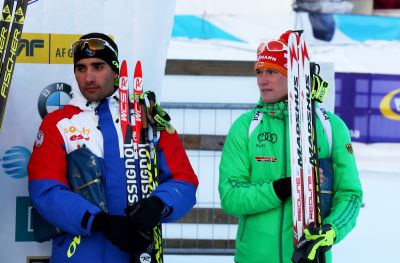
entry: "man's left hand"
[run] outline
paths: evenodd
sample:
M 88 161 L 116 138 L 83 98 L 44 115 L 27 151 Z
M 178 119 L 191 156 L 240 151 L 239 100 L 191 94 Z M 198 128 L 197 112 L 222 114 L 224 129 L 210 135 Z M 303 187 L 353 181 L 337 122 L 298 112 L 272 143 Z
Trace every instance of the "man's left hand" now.
M 292 261 L 296 263 L 303 262 L 313 262 L 317 257 L 318 253 L 323 253 L 329 250 L 333 244 L 335 240 L 336 234 L 334 230 L 331 225 L 325 225 L 319 228 L 315 228 L 315 224 L 311 223 L 307 229 L 305 229 L 304 234 L 297 245 L 292 257 Z
M 129 206 L 124 210 L 130 222 L 134 225 L 136 229 L 146 231 L 152 230 L 156 225 L 160 223 L 162 213 L 164 209 L 164 204 L 158 197 L 152 196 L 151 197 L 142 199 L 137 202 L 131 206 Z

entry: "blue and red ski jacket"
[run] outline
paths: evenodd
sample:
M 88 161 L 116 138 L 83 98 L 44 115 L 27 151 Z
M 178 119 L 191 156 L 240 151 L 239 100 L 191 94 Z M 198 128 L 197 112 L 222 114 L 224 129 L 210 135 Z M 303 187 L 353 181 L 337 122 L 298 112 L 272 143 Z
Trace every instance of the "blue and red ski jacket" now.
M 73 154 L 83 148 L 94 156 L 96 160 L 103 160 L 105 150 L 103 145 L 118 145 L 120 157 L 112 164 L 101 164 L 107 213 L 123 215 L 127 204 L 127 192 L 123 148 L 123 140 L 119 120 L 119 111 L 118 92 L 114 92 L 103 105 L 111 115 L 115 127 L 111 142 L 103 143 L 103 134 L 108 131 L 104 129 L 99 129 L 98 103 L 94 102 L 88 103 L 81 94 L 77 94 L 65 108 L 47 114 L 40 126 L 28 167 L 30 198 L 35 208 L 41 216 L 54 226 L 66 232 L 52 239 L 52 253 L 50 262 L 92 262 L 91 258 L 96 262 L 129 262 L 129 255 L 120 250 L 104 237 L 102 233 L 91 233 L 90 230 L 94 215 L 100 212 L 100 208 L 81 195 L 72 190 L 67 176 Z M 159 186 L 152 193 L 164 202 L 166 208 L 161 220 L 162 224 L 178 220 L 191 210 L 196 202 L 195 196 L 198 180 L 191 166 L 183 146 L 176 132 L 170 133 L 164 130 L 160 132 L 157 147 L 158 156 L 157 163 L 159 174 Z M 82 219 L 87 210 L 91 215 L 86 228 L 82 227 Z M 87 160 L 73 160 L 77 162 L 90 164 L 95 159 L 91 158 Z

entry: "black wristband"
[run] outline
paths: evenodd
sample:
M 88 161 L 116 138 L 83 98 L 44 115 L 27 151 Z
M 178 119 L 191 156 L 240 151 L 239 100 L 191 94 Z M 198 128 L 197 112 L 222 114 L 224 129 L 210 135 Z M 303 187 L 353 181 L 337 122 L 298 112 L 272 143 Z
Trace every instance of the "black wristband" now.
M 86 211 L 83 217 L 81 222 L 81 226 L 86 229 L 87 229 L 87 225 L 91 215 L 89 211 Z

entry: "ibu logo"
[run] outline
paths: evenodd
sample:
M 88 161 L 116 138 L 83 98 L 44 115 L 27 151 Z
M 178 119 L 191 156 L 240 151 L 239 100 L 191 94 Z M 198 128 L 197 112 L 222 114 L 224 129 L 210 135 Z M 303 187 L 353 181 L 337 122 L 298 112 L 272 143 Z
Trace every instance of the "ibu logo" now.
M 399 88 L 390 92 L 385 96 L 383 98 L 380 103 L 380 110 L 383 116 L 389 119 L 399 121 L 400 119 L 400 88 Z
M 9 149 L 5 152 L 3 156 L 0 156 L 0 164 L 2 167 L 5 174 L 12 178 L 17 179 L 25 178 L 27 175 L 27 167 L 31 154 L 29 150 L 23 147 L 19 146 L 14 146 Z

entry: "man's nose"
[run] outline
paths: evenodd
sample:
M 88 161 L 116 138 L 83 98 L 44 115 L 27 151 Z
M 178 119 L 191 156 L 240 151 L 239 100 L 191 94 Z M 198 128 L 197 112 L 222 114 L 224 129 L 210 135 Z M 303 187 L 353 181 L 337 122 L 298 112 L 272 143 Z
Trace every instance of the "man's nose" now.
M 89 68 L 86 73 L 85 77 L 85 81 L 89 83 L 94 82 L 95 80 L 95 75 L 93 71 L 94 70 L 92 70 Z

